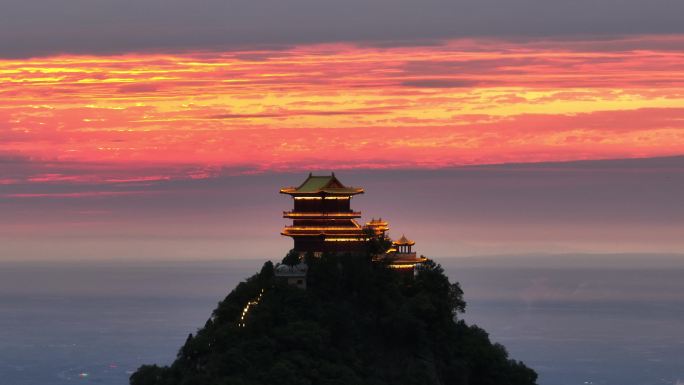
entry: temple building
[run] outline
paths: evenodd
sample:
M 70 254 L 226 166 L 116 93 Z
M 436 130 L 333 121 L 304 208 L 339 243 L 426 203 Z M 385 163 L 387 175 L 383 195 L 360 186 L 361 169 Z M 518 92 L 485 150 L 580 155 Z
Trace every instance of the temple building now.
M 275 266 L 274 273 L 277 278 L 283 281 L 289 285 L 297 287 L 301 289 L 306 289 L 306 279 L 308 268 L 307 264 L 302 262 L 296 265 L 292 266 L 280 263 Z
M 389 225 L 387 221 L 383 221 L 382 218 L 377 219 L 377 221 L 374 217 L 371 221 L 366 223 L 365 226 L 367 228 L 377 237 L 386 237 L 386 233 L 389 229 Z
M 283 212 L 283 218 L 292 219 L 292 224 L 283 228 L 281 234 L 293 238 L 295 251 L 299 253 L 300 257 L 309 252 L 319 256 L 325 252 L 339 253 L 356 252 L 364 252 L 369 249 L 369 241 L 381 240 L 389 245 L 390 240 L 387 234 L 390 225 L 381 218 L 372 220 L 362 226 L 355 220 L 361 217 L 361 212 L 351 210 L 350 202 L 353 196 L 364 193 L 363 188 L 346 186 L 337 179 L 334 173 L 326 176 L 315 176 L 310 173 L 307 179 L 297 187 L 285 187 L 280 189 L 280 193 L 292 196 L 294 203 L 294 210 Z M 418 257 L 412 248 L 416 243 L 402 236 L 399 240 L 392 242 L 385 252 L 372 257 L 374 262 L 387 263 L 391 268 L 400 269 L 408 274 L 412 274 L 416 265 L 427 260 L 424 256 Z
M 403 234 L 399 240 L 392 242 L 392 247 L 388 249 L 385 255 L 381 257 L 380 256 L 376 257 L 376 260 L 383 260 L 387 262 L 391 268 L 406 270 L 413 273 L 415 266 L 426 261 L 428 259 L 423 256 L 417 256 L 417 253 L 411 249 L 415 244 L 414 240 L 410 240 Z
M 311 252 L 315 253 L 330 252 L 349 252 L 362 251 L 365 247 L 368 236 L 367 232 L 354 220 L 361 217 L 361 213 L 353 211 L 350 206 L 351 197 L 365 192 L 362 188 L 344 186 L 333 174 L 329 176 L 314 176 L 310 174 L 304 182 L 297 187 L 286 187 L 281 189 L 280 193 L 292 196 L 294 203 L 294 210 L 283 212 L 283 217 L 294 220 L 292 225 L 284 228 L 280 234 L 294 238 L 294 250 L 302 253 Z

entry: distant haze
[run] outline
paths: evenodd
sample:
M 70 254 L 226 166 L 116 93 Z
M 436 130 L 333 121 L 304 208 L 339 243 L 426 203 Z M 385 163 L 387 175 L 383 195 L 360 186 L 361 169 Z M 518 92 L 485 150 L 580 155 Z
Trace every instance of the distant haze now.
M 624 253 L 635 252 L 680 253 L 684 248 L 684 206 L 681 201 L 684 184 L 684 157 L 466 167 L 434 170 L 367 170 L 339 171 L 335 173 L 344 184 L 365 187 L 366 193 L 353 199 L 352 206 L 363 212 L 364 220 L 380 216 L 390 221 L 390 234 L 396 238 L 404 234 L 416 241 L 418 251 L 429 256 L 458 256 L 500 254 L 574 253 Z M 30 183 L 2 186 L 0 228 L 3 259 L 98 259 L 107 258 L 198 259 L 280 258 L 292 245 L 291 240 L 278 234 L 287 221 L 280 216 L 292 206 L 291 198 L 278 193 L 279 187 L 299 184 L 306 178 L 306 172 L 224 176 L 201 179 L 125 182 L 110 184 L 62 182 Z

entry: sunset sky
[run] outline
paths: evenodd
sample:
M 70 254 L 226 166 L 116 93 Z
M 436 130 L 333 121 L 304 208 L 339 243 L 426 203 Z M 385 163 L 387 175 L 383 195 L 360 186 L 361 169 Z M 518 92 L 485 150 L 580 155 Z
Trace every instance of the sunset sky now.
M 46 6 L 36 1 L 12 1 L 0 17 L 0 243 L 0 258 L 138 257 L 219 258 L 260 257 L 283 253 L 291 243 L 279 236 L 280 212 L 292 204 L 277 193 L 279 185 L 300 183 L 309 171 L 340 172 L 345 183 L 366 187 L 367 194 L 354 201 L 366 214 L 387 217 L 396 235 L 410 232 L 426 252 L 443 256 L 542 252 L 675 252 L 682 251 L 684 174 L 684 7 L 679 1 L 642 2 L 634 0 L 591 2 L 485 1 L 367 2 L 273 1 L 127 2 L 55 1 Z

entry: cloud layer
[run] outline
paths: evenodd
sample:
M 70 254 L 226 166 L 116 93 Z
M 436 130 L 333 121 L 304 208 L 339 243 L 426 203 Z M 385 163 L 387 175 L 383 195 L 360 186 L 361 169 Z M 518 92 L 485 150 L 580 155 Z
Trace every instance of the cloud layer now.
M 35 163 L 71 162 L 130 165 L 177 165 L 168 170 L 228 168 L 255 171 L 362 168 L 436 168 L 472 164 L 666 156 L 684 154 L 684 54 L 668 47 L 684 42 L 684 35 L 616 39 L 610 51 L 592 41 L 516 43 L 488 40 L 456 40 L 440 45 L 416 47 L 366 47 L 345 44 L 304 46 L 283 50 L 257 50 L 217 53 L 126 55 L 106 57 L 72 56 L 0 61 L 0 156 L 30 160 Z M 52 175 L 48 167 L 38 175 Z
M 289 45 L 346 41 L 379 44 L 394 44 L 478 36 L 509 37 L 546 37 L 550 36 L 684 33 L 681 17 L 684 12 L 684 4 L 678 0 L 651 0 L 646 4 L 640 0 L 544 0 L 450 0 L 351 0 L 343 1 L 321 0 L 239 0 L 235 1 L 215 0 L 188 1 L 184 0 L 57 0 L 48 2 L 36 0 L 5 0 L 0 18 L 0 55 L 7 57 L 46 55 L 58 53 L 117 53 L 134 51 L 220 49 L 259 45 Z

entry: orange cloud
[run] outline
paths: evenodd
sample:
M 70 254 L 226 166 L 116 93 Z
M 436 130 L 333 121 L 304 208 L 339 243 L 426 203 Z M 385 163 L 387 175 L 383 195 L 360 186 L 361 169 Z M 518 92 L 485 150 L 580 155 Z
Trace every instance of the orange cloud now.
M 187 164 L 267 170 L 287 170 L 308 168 L 405 167 L 443 167 L 466 164 L 664 156 L 684 153 L 684 53 L 671 47 L 684 44 L 684 35 L 617 39 L 613 42 L 569 41 L 506 42 L 482 39 L 449 41 L 441 45 L 384 48 L 347 45 L 316 45 L 295 47 L 288 50 L 104 56 L 68 56 L 0 61 L 0 152 L 39 162 L 62 162 L 140 164 Z

